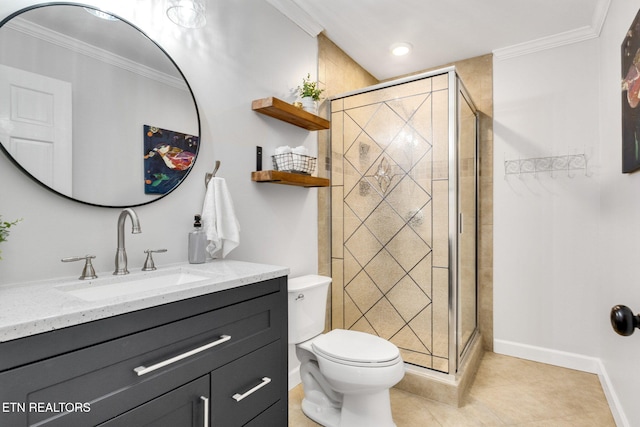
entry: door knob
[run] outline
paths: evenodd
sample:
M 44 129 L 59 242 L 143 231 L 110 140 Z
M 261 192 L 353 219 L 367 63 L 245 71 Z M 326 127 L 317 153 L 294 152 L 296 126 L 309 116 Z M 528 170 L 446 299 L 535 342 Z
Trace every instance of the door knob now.
M 610 316 L 612 327 L 619 335 L 626 336 L 631 336 L 636 328 L 640 328 L 640 315 L 634 315 L 630 308 L 623 305 L 617 305 L 612 308 Z

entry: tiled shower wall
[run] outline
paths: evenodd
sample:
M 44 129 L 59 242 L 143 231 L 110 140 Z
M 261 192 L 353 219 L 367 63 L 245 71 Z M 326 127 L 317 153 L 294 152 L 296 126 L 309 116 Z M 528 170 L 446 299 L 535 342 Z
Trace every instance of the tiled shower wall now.
M 493 330 L 492 320 L 493 314 L 492 266 L 493 260 L 492 234 L 493 226 L 493 214 L 492 210 L 493 148 L 492 118 L 493 114 L 492 93 L 492 55 L 487 55 L 445 65 L 454 65 L 469 91 L 480 113 L 480 211 L 478 227 L 479 239 L 478 265 L 479 309 L 479 322 L 485 349 L 492 350 Z M 380 83 L 364 70 L 322 34 L 319 37 L 319 67 L 318 74 L 320 85 L 327 90 L 324 95 L 328 97 Z M 332 241 L 331 232 L 331 193 L 329 187 L 318 190 L 319 204 L 319 274 L 331 275 L 332 269 L 341 268 L 341 260 L 331 260 Z M 318 135 L 318 176 L 330 177 L 330 131 L 321 131 Z M 334 283 L 331 305 L 332 313 L 327 322 L 327 328 L 337 327 L 343 304 L 338 294 L 342 293 L 342 283 Z M 329 119 L 329 100 L 320 105 L 320 115 Z

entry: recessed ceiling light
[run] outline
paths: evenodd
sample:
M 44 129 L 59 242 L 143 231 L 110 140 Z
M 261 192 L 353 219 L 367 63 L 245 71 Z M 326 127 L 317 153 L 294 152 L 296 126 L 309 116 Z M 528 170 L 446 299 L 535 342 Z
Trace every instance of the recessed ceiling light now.
M 412 49 L 412 45 L 410 43 L 402 42 L 400 43 L 396 43 L 391 46 L 391 51 L 393 55 L 398 56 L 402 56 L 406 55 L 410 53 Z

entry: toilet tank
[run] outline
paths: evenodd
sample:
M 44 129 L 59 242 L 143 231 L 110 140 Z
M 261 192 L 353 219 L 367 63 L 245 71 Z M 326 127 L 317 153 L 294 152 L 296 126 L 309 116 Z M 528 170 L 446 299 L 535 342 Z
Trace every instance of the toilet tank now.
M 288 342 L 294 344 L 303 342 L 321 334 L 324 330 L 325 326 L 326 308 L 328 289 L 332 278 L 318 275 L 308 275 L 295 278 L 288 278 L 288 332 L 289 337 Z

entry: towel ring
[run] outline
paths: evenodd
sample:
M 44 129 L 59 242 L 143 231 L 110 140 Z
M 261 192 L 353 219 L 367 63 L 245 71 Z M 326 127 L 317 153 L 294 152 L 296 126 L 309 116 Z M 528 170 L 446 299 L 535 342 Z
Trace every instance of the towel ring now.
M 212 173 L 206 173 L 205 176 L 205 187 L 207 187 L 211 179 L 211 178 L 215 177 L 216 174 L 219 168 L 221 163 L 220 161 L 217 161 L 216 160 L 214 169 Z

